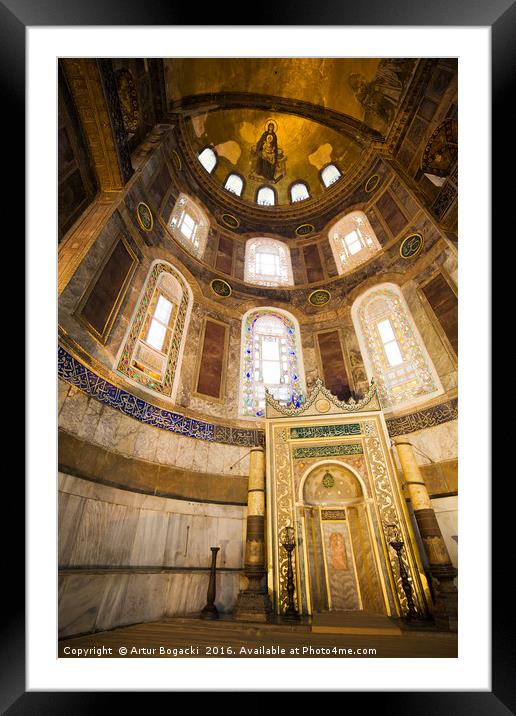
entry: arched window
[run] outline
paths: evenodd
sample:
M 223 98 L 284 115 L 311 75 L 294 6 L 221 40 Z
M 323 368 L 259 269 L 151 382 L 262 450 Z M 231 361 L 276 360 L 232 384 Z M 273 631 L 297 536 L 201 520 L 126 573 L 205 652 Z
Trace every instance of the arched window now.
M 179 364 L 181 359 L 187 324 L 192 302 L 192 293 L 183 276 L 169 264 L 163 261 L 156 261 L 151 267 L 122 347 L 117 366 L 117 371 L 130 380 L 146 388 L 173 398 L 177 385 Z
M 334 183 L 341 177 L 341 173 L 337 167 L 333 164 L 329 164 L 322 170 L 321 175 L 321 179 L 325 187 L 329 187 Z
M 226 190 L 230 191 L 240 197 L 242 194 L 244 184 L 243 180 L 239 175 L 235 174 L 230 174 L 227 178 L 224 186 Z
M 265 205 L 275 205 L 275 194 L 274 190 L 270 187 L 265 186 L 258 189 L 256 200 L 258 204 Z
M 307 185 L 303 182 L 296 182 L 290 189 L 290 194 L 292 203 L 304 200 L 309 198 L 309 193 Z
M 409 311 L 402 293 L 397 285 L 385 283 L 368 290 L 355 301 L 352 308 L 352 317 L 369 378 L 374 378 L 377 385 L 381 402 L 384 409 L 396 409 L 441 394 L 443 390 L 441 383 Z
M 244 280 L 249 283 L 268 286 L 293 285 L 292 265 L 288 246 L 279 240 L 265 237 L 248 240 L 246 244 L 245 269 Z
M 374 254 L 380 251 L 381 247 L 366 215 L 360 211 L 354 211 L 339 220 L 328 232 L 330 243 L 339 274 L 346 273 L 370 258 Z
M 217 156 L 213 149 L 207 147 L 202 150 L 198 156 L 200 162 L 207 172 L 211 174 L 217 163 Z
M 194 201 L 184 194 L 180 194 L 173 209 L 169 222 L 169 227 L 176 240 L 180 243 L 191 253 L 200 258 L 204 253 L 209 231 L 209 222 L 204 212 Z
M 261 417 L 265 416 L 265 388 L 284 406 L 292 404 L 298 408 L 304 402 L 305 386 L 298 325 L 294 318 L 287 313 L 278 309 L 262 308 L 250 310 L 244 317 L 242 324 L 241 399 L 241 411 L 243 415 Z

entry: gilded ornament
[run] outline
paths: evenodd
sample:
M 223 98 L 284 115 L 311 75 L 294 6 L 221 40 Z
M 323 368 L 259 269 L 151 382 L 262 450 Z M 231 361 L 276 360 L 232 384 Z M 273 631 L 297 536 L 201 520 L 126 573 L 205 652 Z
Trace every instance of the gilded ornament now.
M 153 217 L 151 210 L 145 202 L 139 202 L 136 209 L 136 214 L 138 222 L 141 227 L 144 231 L 148 232 L 152 231 L 154 222 Z
M 378 174 L 373 174 L 375 175 L 370 176 L 365 183 L 364 188 L 367 193 L 369 193 L 375 190 L 378 186 L 380 182 L 380 178 Z
M 223 213 L 220 218 L 223 224 L 230 228 L 234 229 L 240 227 L 240 222 L 238 218 L 233 215 L 229 213 Z
M 331 297 L 330 292 L 324 289 L 318 289 L 309 294 L 308 300 L 310 304 L 316 307 L 320 307 L 326 305 L 330 301 Z
M 402 242 L 400 248 L 400 256 L 404 259 L 408 260 L 416 257 L 421 251 L 424 245 L 424 240 L 421 234 L 415 233 L 405 238 Z
M 295 234 L 298 236 L 305 236 L 311 233 L 315 230 L 315 227 L 311 224 L 302 224 L 295 229 Z
M 225 281 L 222 279 L 218 278 L 212 280 L 210 284 L 211 289 L 213 293 L 220 297 L 226 298 L 230 296 L 232 292 L 231 286 Z

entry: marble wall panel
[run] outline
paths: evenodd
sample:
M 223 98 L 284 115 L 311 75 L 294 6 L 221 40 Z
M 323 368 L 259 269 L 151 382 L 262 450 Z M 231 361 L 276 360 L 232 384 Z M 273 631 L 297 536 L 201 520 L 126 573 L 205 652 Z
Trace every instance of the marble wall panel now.
M 159 430 L 156 445 L 155 461 L 162 464 L 174 465 L 178 447 L 178 438 L 174 433 L 163 430 Z
M 163 557 L 168 525 L 168 516 L 166 512 L 146 509 L 140 509 L 138 516 L 136 532 L 129 561 L 126 563 L 137 566 L 154 566 L 163 564 Z
M 194 451 L 193 460 L 191 467 L 195 471 L 201 472 L 205 472 L 209 469 L 208 466 L 208 461 L 209 443 L 205 441 L 195 440 L 197 441 L 191 441 L 195 443 L 194 447 Z
M 158 433 L 157 429 L 145 426 L 145 429 L 138 431 L 134 446 L 134 456 L 146 460 L 153 461 L 155 457 L 157 447 Z
M 247 476 L 249 465 L 249 448 L 216 443 L 180 436 L 172 432 L 147 425 L 91 398 L 77 390 L 60 381 L 62 404 L 59 416 L 59 425 L 67 432 L 120 454 L 161 464 L 179 467 L 201 473 Z M 228 467 L 242 457 L 231 472 Z
M 182 514 L 168 513 L 168 526 L 164 551 L 164 557 L 163 562 L 165 566 L 172 566 L 181 567 L 185 566 L 189 563 L 190 557 L 188 553 L 188 549 L 190 545 L 190 538 L 194 535 L 193 526 L 193 516 L 189 514 Z
M 88 405 L 88 397 L 80 391 L 71 386 L 60 410 L 58 424 L 67 430 L 76 434 L 79 431 L 82 420 Z
M 130 573 L 114 573 L 103 576 L 104 586 L 102 595 L 97 612 L 95 627 L 96 630 L 106 630 L 122 624 L 122 618 L 128 583 L 130 578 Z M 89 578 L 85 574 L 84 579 Z
M 121 604 L 121 609 L 119 617 L 121 624 L 127 624 L 159 620 L 164 615 L 170 576 L 166 574 L 130 574 L 128 580 L 124 598 Z
M 402 287 L 402 291 L 415 323 L 418 329 L 424 344 L 433 363 L 445 391 L 451 390 L 457 387 L 457 369 L 451 358 L 417 294 L 417 288 L 415 283 L 411 281 L 407 283 Z
M 61 409 L 70 389 L 70 384 L 63 380 L 58 377 L 58 385 L 57 406 L 58 414 L 60 413 Z
M 169 589 L 166 602 L 165 611 L 165 616 L 183 616 L 200 612 L 206 603 L 209 573 L 191 573 L 189 574 L 172 574 L 169 578 Z
M 407 437 L 413 446 L 416 448 L 415 453 L 418 464 L 423 465 L 431 462 L 438 463 L 458 457 L 458 421 L 455 420 L 423 430 L 410 433 Z
M 86 502 L 85 498 L 72 494 L 60 493 L 58 505 L 58 564 L 61 566 L 68 566 L 77 536 L 77 527 L 81 522 L 84 506 Z
M 194 454 L 196 446 L 195 444 L 197 441 L 191 438 L 179 437 L 177 439 L 177 450 L 175 460 L 175 466 L 187 469 L 192 469 Z
M 432 500 L 432 505 L 435 511 L 436 517 L 453 565 L 458 568 L 458 497 L 452 496 L 450 497 L 438 498 Z
M 137 421 L 128 416 L 121 414 L 120 420 L 118 425 L 113 444 L 109 446 L 111 450 L 116 450 L 121 453 L 132 457 L 134 454 L 136 440 L 140 430 L 140 427 Z
M 100 631 L 130 624 L 157 621 L 167 617 L 198 614 L 206 603 L 209 576 L 207 572 L 164 573 L 131 573 L 127 572 L 99 574 L 84 573 L 68 574 L 60 576 L 59 603 L 59 634 L 61 638 L 89 632 Z M 216 581 L 216 606 L 220 613 L 230 613 L 234 607 L 241 583 L 240 573 L 218 573 Z
M 105 405 L 99 416 L 95 431 L 92 433 L 83 435 L 87 439 L 91 439 L 92 435 L 94 442 L 111 450 L 117 443 L 117 436 L 120 424 L 125 416 L 117 411 L 106 410 Z
M 219 443 L 214 442 L 209 444 L 208 455 L 208 461 L 207 466 L 209 471 L 216 474 L 223 473 L 224 469 L 224 450 L 225 446 Z
M 74 544 L 68 555 L 64 555 L 65 564 L 76 566 L 106 566 L 125 565 L 129 564 L 139 518 L 139 511 L 124 505 L 114 504 L 93 499 L 87 499 L 82 512 L 80 521 L 71 529 L 72 533 L 68 538 L 69 542 Z M 75 540 L 72 534 L 75 530 Z
M 58 620 L 58 631 L 60 637 L 94 631 L 96 618 L 99 606 L 103 598 L 105 582 L 105 578 L 101 575 L 67 575 L 63 581 L 63 589 L 59 605 Z
M 219 546 L 218 567 L 242 568 L 245 531 L 245 509 L 241 507 L 190 502 L 136 493 L 95 483 L 71 476 L 62 475 L 60 480 L 59 505 L 59 563 L 61 567 L 177 567 L 209 568 L 211 563 L 211 546 Z

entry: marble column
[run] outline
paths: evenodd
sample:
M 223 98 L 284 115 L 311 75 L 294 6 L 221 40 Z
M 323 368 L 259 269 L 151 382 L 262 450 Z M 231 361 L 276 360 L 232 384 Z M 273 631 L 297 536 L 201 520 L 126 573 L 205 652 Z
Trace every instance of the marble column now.
M 233 615 L 236 620 L 244 621 L 265 622 L 269 620 L 272 610 L 266 584 L 265 545 L 265 459 L 263 447 L 253 447 L 250 453 L 250 459 L 248 489 L 247 529 L 245 549 L 244 572 L 248 582 L 247 589 L 240 591 Z
M 436 595 L 434 609 L 434 616 L 437 626 L 453 631 L 457 631 L 457 590 L 454 580 L 458 572 L 453 566 L 432 506 L 429 495 L 416 459 L 412 444 L 404 437 L 400 437 L 393 440 L 400 461 L 412 506 L 429 564 L 430 573 L 435 581 L 435 589 Z

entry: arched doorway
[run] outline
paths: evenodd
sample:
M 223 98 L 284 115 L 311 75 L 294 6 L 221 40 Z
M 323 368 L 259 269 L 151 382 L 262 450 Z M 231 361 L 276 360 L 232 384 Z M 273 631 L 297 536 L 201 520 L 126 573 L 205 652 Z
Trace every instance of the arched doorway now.
M 373 546 L 371 525 L 366 496 L 361 482 L 353 471 L 345 465 L 337 462 L 325 462 L 314 467 L 305 478 L 301 487 L 302 508 L 307 562 L 307 580 L 313 613 L 331 611 L 356 611 L 361 610 L 378 613 L 387 613 L 382 591 L 377 560 Z

